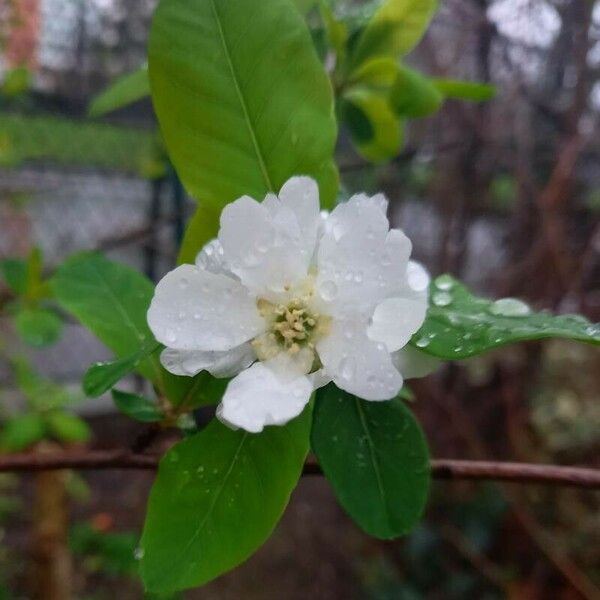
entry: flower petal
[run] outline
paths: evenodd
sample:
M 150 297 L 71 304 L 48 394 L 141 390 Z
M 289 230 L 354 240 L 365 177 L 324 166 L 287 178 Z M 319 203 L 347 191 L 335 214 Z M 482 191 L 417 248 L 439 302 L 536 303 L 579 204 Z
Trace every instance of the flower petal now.
M 148 323 L 157 340 L 168 347 L 183 350 L 198 350 L 221 351 L 233 348 L 251 339 L 264 330 L 266 325 L 257 308 L 255 299 L 241 283 L 224 275 L 214 274 L 191 265 L 182 265 L 169 273 L 158 283 L 148 314 Z
M 304 240 L 307 253 L 311 256 L 314 250 L 318 231 L 321 221 L 319 199 L 319 190 L 316 181 L 309 177 L 305 176 L 298 176 L 291 178 L 284 184 L 279 193 L 279 197 L 281 205 L 293 211 L 295 215 L 301 231 Z
M 217 417 L 225 423 L 253 433 L 261 432 L 265 425 L 283 425 L 300 414 L 308 402 L 314 388 L 306 376 L 301 376 L 290 382 L 284 382 L 270 369 L 262 363 L 257 362 L 230 381 L 217 411 Z
M 389 230 L 389 223 L 381 207 L 381 200 L 364 196 L 355 196 L 346 203 L 338 205 L 328 218 L 324 233 L 319 243 L 317 289 L 323 302 L 322 310 L 328 314 L 361 314 L 370 316 L 379 302 L 405 286 L 407 264 L 412 246 L 407 237 L 399 230 Z
M 206 244 L 198 254 L 195 261 L 196 266 L 215 274 L 223 274 L 238 279 L 230 270 L 224 259 L 224 251 L 221 244 L 218 239 L 213 239 Z
M 247 287 L 257 295 L 269 297 L 269 292 L 280 292 L 306 276 L 311 256 L 307 255 L 300 226 L 293 211 L 287 207 L 271 208 L 277 203 L 271 198 L 265 206 L 248 197 L 243 197 L 225 207 L 221 216 L 221 225 L 219 236 L 227 262 L 232 272 L 236 274 Z
M 332 377 L 335 384 L 340 388 L 361 398 L 368 400 L 386 400 L 395 397 L 402 387 L 402 377 L 392 363 L 390 354 L 384 344 L 372 341 L 366 334 L 366 323 L 348 320 L 343 321 L 335 320 L 332 324 L 330 333 L 317 343 L 317 351 L 327 373 Z
M 246 343 L 230 350 L 216 352 L 192 350 L 179 350 L 167 347 L 161 354 L 161 364 L 171 373 L 182 376 L 193 376 L 201 371 L 206 370 L 216 377 L 223 378 L 233 377 L 251 365 L 257 359 L 251 344 Z
M 381 342 L 385 344 L 389 352 L 394 352 L 404 347 L 409 341 L 414 333 L 416 333 L 423 323 L 427 312 L 427 298 L 412 298 L 392 297 L 384 300 L 376 307 L 367 331 L 368 337 L 375 342 Z
M 433 372 L 440 366 L 441 362 L 440 360 L 416 349 L 410 346 L 407 346 L 392 354 L 392 362 L 405 379 L 424 377 Z

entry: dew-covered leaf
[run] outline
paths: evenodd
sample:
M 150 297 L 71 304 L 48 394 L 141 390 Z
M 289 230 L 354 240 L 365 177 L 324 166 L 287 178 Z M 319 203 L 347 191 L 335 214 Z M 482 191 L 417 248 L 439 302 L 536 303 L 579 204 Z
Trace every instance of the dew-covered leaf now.
M 159 346 L 158 342 L 152 342 L 147 344 L 134 353 L 128 356 L 110 361 L 97 363 L 91 366 L 83 377 L 83 390 L 88 397 L 97 397 L 105 393 L 110 389 L 124 377 L 136 369 L 144 359 L 156 351 Z
M 140 547 L 142 580 L 149 591 L 164 593 L 202 585 L 244 561 L 268 538 L 279 519 L 300 476 L 307 452 L 311 417 L 310 410 L 306 410 L 301 416 L 284 426 L 267 427 L 261 434 L 253 434 L 240 430 L 233 431 L 214 419 L 205 429 L 174 446 L 161 460 L 158 474 L 150 495 L 145 525 Z
M 423 433 L 411 411 L 398 399 L 382 402 L 364 401 L 341 390 L 331 384 L 317 392 L 312 431 L 312 447 L 326 476 L 331 483 L 339 502 L 355 521 L 368 533 L 378 538 L 389 539 L 407 533 L 418 523 L 427 500 L 430 478 L 428 449 Z
M 576 315 L 555 315 L 545 312 L 535 312 L 521 300 L 510 298 L 491 300 L 475 296 L 462 284 L 448 275 L 441 275 L 430 286 L 430 305 L 424 325 L 412 339 L 410 343 L 424 352 L 443 359 L 464 359 L 511 343 L 548 338 L 563 338 L 600 345 L 600 324 L 593 324 L 583 317 Z

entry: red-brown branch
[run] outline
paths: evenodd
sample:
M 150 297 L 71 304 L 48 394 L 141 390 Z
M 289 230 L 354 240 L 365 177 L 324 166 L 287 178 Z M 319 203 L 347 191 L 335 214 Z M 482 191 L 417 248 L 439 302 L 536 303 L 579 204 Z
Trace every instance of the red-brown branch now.
M 452 459 L 435 459 L 430 462 L 433 478 L 444 480 L 489 480 L 519 483 L 537 483 L 595 489 L 600 489 L 600 470 L 590 468 L 503 462 L 457 460 Z M 30 472 L 60 469 L 107 469 L 152 470 L 156 469 L 161 456 L 146 454 L 138 454 L 122 450 L 83 450 L 79 451 L 64 451 L 41 454 L 35 453 L 25 453 L 0 456 L 0 472 Z M 308 461 L 304 468 L 304 475 L 316 475 L 323 474 L 320 467 L 315 461 Z

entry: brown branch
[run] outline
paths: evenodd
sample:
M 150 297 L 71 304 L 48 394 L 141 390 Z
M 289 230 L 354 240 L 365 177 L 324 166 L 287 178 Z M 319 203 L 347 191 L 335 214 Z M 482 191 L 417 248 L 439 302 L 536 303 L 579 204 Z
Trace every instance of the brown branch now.
M 446 480 L 484 480 L 505 481 L 517 483 L 538 483 L 596 489 L 600 489 L 600 470 L 590 468 L 503 462 L 457 460 L 451 459 L 435 459 L 431 461 L 432 476 L 437 479 Z M 0 472 L 30 472 L 61 469 L 104 469 L 155 470 L 160 459 L 159 455 L 139 454 L 124 450 L 92 450 L 75 451 L 54 452 L 45 454 L 25 453 L 0 456 Z M 323 472 L 317 463 L 309 460 L 304 467 L 304 475 L 319 475 Z

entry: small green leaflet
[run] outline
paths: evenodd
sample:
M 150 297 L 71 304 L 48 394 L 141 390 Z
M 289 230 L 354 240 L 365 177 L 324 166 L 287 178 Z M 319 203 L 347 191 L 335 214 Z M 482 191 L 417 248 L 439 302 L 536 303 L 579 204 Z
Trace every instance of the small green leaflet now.
M 312 447 L 325 474 L 332 485 L 339 502 L 354 520 L 369 534 L 382 539 L 389 539 L 408 533 L 420 520 L 428 495 L 430 482 L 429 455 L 424 435 L 412 413 L 400 399 L 381 402 L 371 402 L 359 399 L 330 384 L 317 392 L 312 431 Z
M 136 369 L 143 360 L 156 351 L 159 347 L 158 342 L 152 342 L 142 348 L 138 351 L 126 357 L 106 362 L 97 363 L 91 366 L 86 373 L 83 380 L 83 389 L 86 395 L 90 397 L 97 397 L 105 393 L 110 389 L 124 377 Z
M 140 395 L 121 391 L 113 388 L 112 393 L 113 400 L 115 404 L 122 413 L 138 421 L 148 423 L 161 421 L 164 415 L 152 401 Z
M 448 275 L 441 275 L 430 286 L 430 305 L 424 325 L 409 343 L 424 352 L 443 359 L 465 359 L 511 343 L 548 338 L 565 338 L 600 346 L 600 324 L 593 324 L 583 317 L 576 315 L 557 316 L 544 312 L 534 312 L 522 301 L 512 298 L 505 298 L 493 301 L 475 296 L 462 284 Z
M 93 99 L 89 107 L 88 112 L 90 117 L 100 117 L 106 114 L 119 109 L 125 107 L 150 95 L 150 87 L 148 77 L 148 69 L 146 64 L 136 71 L 122 76 L 117 79 L 106 89 Z
M 49 345 L 57 341 L 60 337 L 62 333 L 63 325 L 62 321 L 56 313 L 50 310 L 39 307 L 23 307 L 17 313 L 15 319 L 15 324 L 16 330 L 23 341 L 30 345 L 40 347 Z

